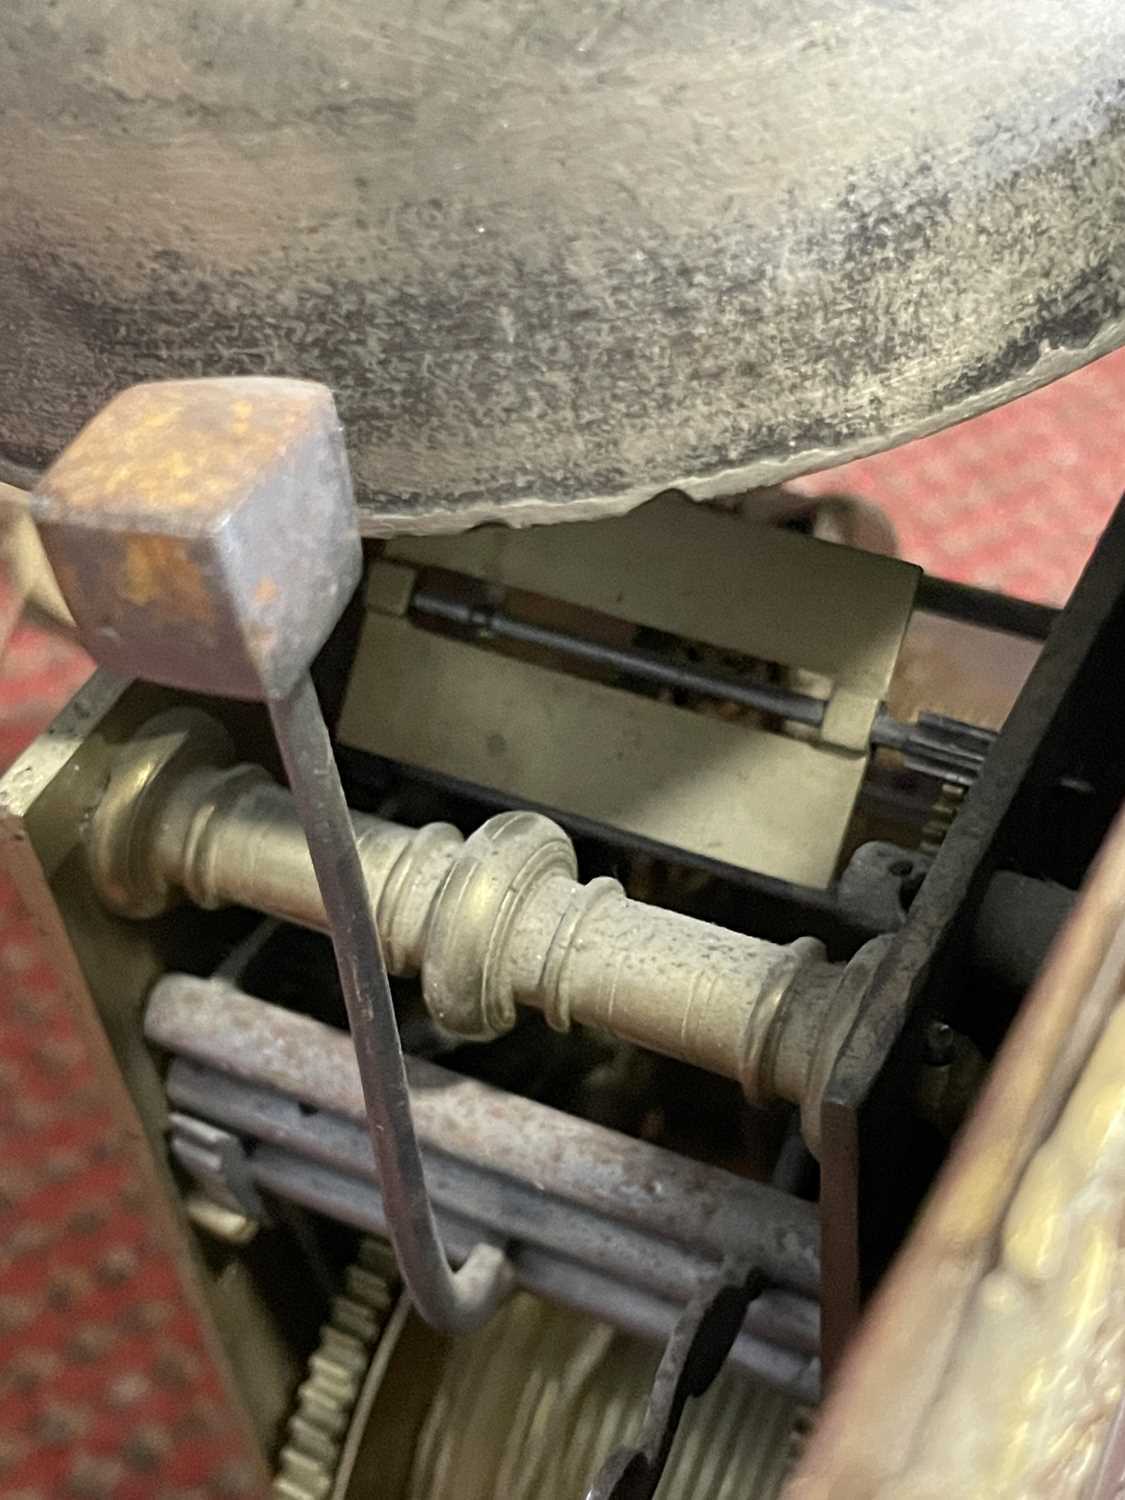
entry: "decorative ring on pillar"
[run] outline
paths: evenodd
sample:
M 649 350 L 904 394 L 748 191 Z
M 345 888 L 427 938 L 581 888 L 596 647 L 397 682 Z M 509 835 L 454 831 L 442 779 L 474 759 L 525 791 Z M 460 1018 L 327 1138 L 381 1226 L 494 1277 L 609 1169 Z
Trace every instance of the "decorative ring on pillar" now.
M 207 771 L 208 796 L 201 798 L 187 825 L 183 843 L 181 889 L 200 908 L 213 910 L 228 903 L 219 892 L 215 872 L 215 835 L 221 836 L 227 811 L 243 797 L 250 788 L 273 784 L 273 778 L 260 766 L 246 763 Z
M 446 849 L 449 853 L 451 864 L 458 857 L 464 842 L 461 833 L 451 824 L 436 822 L 425 825 L 411 833 L 394 863 L 380 892 L 376 914 L 377 925 L 389 972 L 403 976 L 417 971 L 421 958 L 417 936 L 421 932 L 424 947 L 431 895 L 428 891 L 415 891 L 417 873 L 431 851 Z M 360 837 L 359 844 L 362 862 L 366 840 Z M 423 904 L 425 911 L 417 910 Z
M 624 899 L 624 889 L 612 876 L 597 877 L 586 885 L 578 885 L 571 894 L 566 910 L 553 935 L 544 960 L 539 986 L 544 1016 L 550 1026 L 561 1033 L 569 1031 L 571 1024 L 571 1000 L 565 984 L 567 961 L 573 951 L 575 941 L 584 919 L 594 907 L 612 896 Z
M 517 913 L 540 881 L 555 874 L 577 879 L 576 857 L 569 838 L 554 822 L 538 813 L 515 811 L 494 816 L 471 835 L 456 858 L 435 900 L 427 931 L 422 970 L 423 991 L 430 1014 L 448 1031 L 472 1040 L 487 1040 L 508 1031 L 515 1024 L 516 1008 L 506 964 L 507 937 Z
M 824 959 L 824 945 L 817 939 L 801 936 L 781 950 L 778 962 L 749 1012 L 741 1050 L 740 1078 L 746 1099 L 760 1108 L 770 1104 L 777 1098 L 773 1077 L 773 1064 L 784 1019 L 790 987 L 795 975 L 804 965 Z
M 193 707 L 178 707 L 152 717 L 115 755 L 107 787 L 92 817 L 87 837 L 87 850 L 95 884 L 104 903 L 117 914 L 135 918 L 151 918 L 171 908 L 180 898 L 181 888 L 168 881 L 155 864 L 151 831 L 163 809 L 169 789 L 180 784 L 185 774 L 195 769 L 228 766 L 234 756 L 234 746 L 225 728 L 212 715 Z

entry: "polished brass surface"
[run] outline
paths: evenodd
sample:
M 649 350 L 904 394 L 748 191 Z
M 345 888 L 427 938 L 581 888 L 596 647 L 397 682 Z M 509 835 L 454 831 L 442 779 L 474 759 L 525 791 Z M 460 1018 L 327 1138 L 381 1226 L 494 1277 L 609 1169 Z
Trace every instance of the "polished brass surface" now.
M 100 893 L 108 908 L 134 918 L 156 917 L 174 903 L 174 890 L 142 855 L 152 831 L 149 824 L 163 813 L 165 771 L 180 773 L 199 767 L 210 767 L 234 753 L 230 735 L 213 715 L 187 705 L 169 710 L 142 728 L 146 754 L 130 757 L 128 775 L 117 771 L 110 777 L 89 832 L 92 865 L 98 872 Z
M 829 884 L 868 757 L 778 734 L 523 661 L 418 627 L 409 620 L 368 612 L 340 726 L 341 741 L 351 747 L 539 805 L 700 857 L 815 887 Z
M 785 665 L 813 670 L 854 691 L 877 698 L 885 698 L 921 570 L 896 559 L 819 542 L 782 529 L 753 524 L 736 510 L 704 509 L 667 496 L 628 515 L 561 532 L 549 528 L 480 530 L 457 537 L 401 537 L 389 544 L 388 555 L 396 561 L 465 573 L 505 588 L 534 593 L 680 637 Z
M 494 816 L 466 840 L 448 824 L 410 829 L 369 816 L 354 816 L 362 862 L 391 972 L 420 975 L 426 1003 L 437 1022 L 456 1035 L 483 1039 L 511 1028 L 518 1003 L 541 1009 L 552 1026 L 566 1031 L 574 1020 L 601 1027 L 622 1038 L 735 1079 L 758 1102 L 780 1097 L 802 1104 L 814 1148 L 819 1091 L 857 1003 L 870 956 L 856 958 L 841 988 L 842 969 L 824 964 L 821 944 L 807 938 L 784 947 L 629 899 L 612 878 L 580 884 L 572 844 L 559 827 L 536 813 L 516 812 Z M 149 916 L 157 892 L 170 902 L 180 890 L 204 908 L 238 903 L 316 929 L 325 924 L 320 895 L 290 795 L 261 769 L 243 764 L 206 767 L 189 743 L 197 732 L 212 755 L 224 760 L 219 736 L 176 713 L 154 719 L 118 754 L 106 793 L 90 824 L 89 847 L 98 887 L 118 911 L 128 911 L 128 890 L 141 889 L 139 911 Z
M 247 1246 L 256 1236 L 261 1227 L 260 1221 L 236 1210 L 226 1207 L 204 1192 L 188 1190 L 183 1200 L 185 1213 L 189 1221 L 198 1229 L 217 1240 L 235 1247 Z
M 340 725 L 342 743 L 714 860 L 812 886 L 826 886 L 831 879 L 865 769 L 873 719 L 888 690 L 916 588 L 917 570 L 907 564 L 750 523 L 740 513 L 701 509 L 669 497 L 628 516 L 558 534 L 550 529 L 475 532 L 461 537 L 399 538 L 370 572 L 367 617 Z M 529 660 L 419 628 L 405 616 L 410 568 L 460 572 L 497 589 L 539 596 L 564 609 L 591 611 L 626 631 L 649 629 L 790 670 L 812 671 L 828 700 L 822 728 L 806 738 L 770 733 L 742 715 L 734 721 L 622 690 L 606 682 L 549 669 L 541 655 Z
M 602 1459 L 633 1432 L 641 1416 L 660 1351 L 593 1320 L 520 1293 L 481 1331 L 453 1344 L 428 1339 L 408 1312 L 400 1330 L 388 1330 L 374 1387 L 355 1431 L 357 1458 L 346 1483 L 333 1491 L 333 1500 L 364 1500 L 375 1492 L 384 1500 L 431 1500 L 453 1494 L 460 1500 L 573 1500 L 582 1495 Z M 686 1414 L 659 1489 L 658 1500 L 683 1500 L 704 1494 L 714 1500 L 773 1500 L 794 1455 L 805 1414 L 799 1404 L 755 1384 L 729 1366 Z
M 72 627 L 73 622 L 30 516 L 29 495 L 26 490 L 0 481 L 0 553 L 11 570 L 15 593 L 13 608 L 19 608 L 25 600 L 54 617 L 60 625 Z
M 519 1292 L 483 1331 L 453 1341 L 426 1333 L 406 1298 L 393 1305 L 397 1277 L 385 1246 L 367 1239 L 331 1308 L 301 1388 L 273 1491 L 276 1500 L 422 1500 L 456 1495 L 457 1500 L 575 1500 L 610 1450 L 627 1440 L 640 1420 L 660 1350 L 584 1315 Z M 798 1448 L 808 1409 L 728 1367 L 685 1417 L 658 1493 L 659 1500 L 687 1500 L 703 1491 L 714 1500 L 773 1500 Z

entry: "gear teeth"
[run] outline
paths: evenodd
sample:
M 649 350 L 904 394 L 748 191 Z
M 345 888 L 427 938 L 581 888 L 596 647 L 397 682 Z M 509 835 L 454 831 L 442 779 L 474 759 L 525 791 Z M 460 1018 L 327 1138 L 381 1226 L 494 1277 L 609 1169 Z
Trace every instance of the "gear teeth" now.
M 954 821 L 966 794 L 966 788 L 956 783 L 944 782 L 941 786 L 922 832 L 921 851 L 932 856 L 938 851 Z
M 343 1292 L 332 1299 L 328 1321 L 322 1326 L 319 1344 L 307 1363 L 307 1375 L 298 1390 L 296 1408 L 288 1423 L 272 1491 L 273 1500 L 327 1500 L 334 1485 L 342 1447 L 362 1385 L 398 1292 L 399 1278 L 390 1247 L 371 1238 L 360 1242 L 356 1261 L 346 1269 Z

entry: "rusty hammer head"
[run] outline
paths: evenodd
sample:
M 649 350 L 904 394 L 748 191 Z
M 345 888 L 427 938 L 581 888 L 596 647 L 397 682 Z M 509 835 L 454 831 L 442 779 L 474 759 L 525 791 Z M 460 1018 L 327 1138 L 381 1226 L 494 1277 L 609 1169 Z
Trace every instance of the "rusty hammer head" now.
M 85 646 L 98 661 L 116 671 L 192 691 L 246 699 L 281 698 L 289 692 L 324 643 L 360 577 L 361 552 L 341 431 L 331 394 L 322 384 L 275 378 L 221 378 L 140 384 L 119 394 L 83 429 L 39 482 L 31 503 L 43 541 Z

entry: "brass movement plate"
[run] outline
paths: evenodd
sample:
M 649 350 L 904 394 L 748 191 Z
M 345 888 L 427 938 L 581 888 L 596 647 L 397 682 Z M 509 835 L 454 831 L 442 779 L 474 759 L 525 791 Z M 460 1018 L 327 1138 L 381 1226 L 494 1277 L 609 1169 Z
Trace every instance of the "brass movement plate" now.
M 817 888 L 830 883 L 866 766 L 867 754 L 848 745 L 793 737 L 699 713 L 419 628 L 393 606 L 373 581 L 366 620 L 340 724 L 340 740 L 348 746 L 712 860 Z M 748 523 L 739 516 L 666 500 L 628 517 L 560 530 L 482 531 L 459 537 L 403 538 L 388 551 L 397 564 L 447 569 L 510 588 L 828 678 L 850 716 L 872 714 L 888 688 L 912 603 L 919 570 L 905 564 Z
M 626 620 L 631 623 L 829 677 L 838 686 L 883 698 L 888 690 L 921 571 L 913 565 L 751 522 L 737 512 L 706 508 L 666 496 L 624 516 L 560 529 L 544 527 L 518 531 L 493 526 L 459 536 L 401 537 L 388 547 L 387 557 L 416 566 L 447 569 Z

